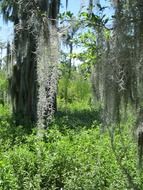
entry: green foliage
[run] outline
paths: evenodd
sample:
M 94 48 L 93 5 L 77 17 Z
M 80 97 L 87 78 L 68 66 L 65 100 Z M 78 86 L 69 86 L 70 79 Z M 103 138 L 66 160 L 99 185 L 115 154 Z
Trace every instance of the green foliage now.
M 1 189 L 50 189 L 52 190 L 61 188 L 74 190 L 77 189 L 113 189 L 127 189 L 127 180 L 120 167 L 110 146 L 110 139 L 107 133 L 103 135 L 100 131 L 98 126 L 97 128 L 85 130 L 82 130 L 79 134 L 69 131 L 67 135 L 64 135 L 56 129 L 52 129 L 46 133 L 45 132 L 44 142 L 38 141 L 35 135 L 30 135 L 27 139 L 24 144 L 16 145 L 5 152 L 1 153 L 1 163 L 0 161 L 1 168 L 0 173 Z M 120 147 L 120 143 L 117 135 L 117 145 L 120 152 L 120 156 L 123 156 L 122 162 L 131 173 L 136 183 L 140 183 L 140 179 L 136 171 L 136 161 L 133 155 L 134 155 L 135 148 L 130 141 L 130 145 L 133 148 L 127 150 L 126 155 L 122 155 L 122 150 Z M 128 154 L 130 160 L 127 160 L 126 156 Z M 129 143 L 128 138 L 125 143 Z
M 7 105 L 3 106 L 4 105 L 0 105 L 0 122 L 3 118 L 7 119 L 7 117 L 9 117 L 11 112 L 10 109 L 11 108 Z M 4 121 L 4 120 L 3 119 L 3 121 Z
M 64 12 L 59 14 L 59 18 L 60 18 L 62 22 L 65 21 L 67 20 L 65 19 L 71 19 L 73 17 L 73 13 L 69 11 Z
M 8 82 L 6 77 L 6 73 L 5 75 L 4 71 L 0 71 L 0 93 L 1 93 L 5 91 L 7 91 L 8 87 Z
M 96 189 L 101 190 L 105 189 L 110 190 L 116 190 L 131 189 L 132 187 L 131 182 L 127 179 L 129 174 L 134 184 L 139 189 L 143 188 L 142 183 L 143 175 L 142 171 L 139 172 L 137 165 L 137 151 L 136 144 L 132 138 L 132 134 L 131 127 L 134 123 L 132 115 L 119 127 L 117 125 L 114 131 L 114 138 L 112 139 L 107 128 L 103 133 L 102 131 L 102 125 L 98 122 L 94 120 L 98 112 L 91 112 L 86 111 L 80 112 L 71 112 L 64 115 L 58 115 L 48 131 L 45 131 L 43 140 L 39 140 L 37 136 L 37 131 L 34 129 L 32 133 L 21 126 L 16 127 L 10 120 L 10 114 L 5 111 L 7 118 L 4 120 L 0 121 L 0 189 L 5 190 L 9 189 L 14 190 L 26 189 L 41 190 L 54 190 L 64 188 L 62 189 L 72 190 L 79 189 L 92 190 Z M 75 124 L 79 130 L 75 130 L 75 128 L 70 128 L 70 123 Z M 82 121 L 86 125 L 83 127 Z M 89 124 L 88 128 L 85 127 Z
M 92 100 L 91 93 L 91 86 L 89 80 L 90 79 L 83 78 L 85 77 L 81 75 L 80 72 L 76 71 L 72 71 L 71 78 L 70 80 L 67 80 L 66 76 L 67 74 L 65 69 L 65 72 L 63 72 L 63 76 L 61 78 L 59 82 L 58 95 L 58 104 L 60 109 L 66 107 L 73 110 L 73 109 L 78 110 L 81 106 L 84 110 L 85 109 L 89 107 L 90 107 L 91 103 L 91 98 Z M 66 96 L 66 91 L 68 87 L 68 93 Z M 65 101 L 66 99 L 67 97 L 67 102 Z M 68 85 L 67 83 L 68 81 Z
M 81 17 L 91 29 L 79 35 L 79 41 L 85 49 L 84 53 L 69 55 L 70 59 L 75 57 L 85 62 L 76 70 L 72 65 L 68 65 L 65 58 L 65 66 L 63 63 L 62 74 L 59 84 L 58 103 L 60 111 L 56 114 L 54 122 L 49 126 L 49 130 L 44 131 L 43 139 L 39 138 L 37 130 L 31 130 L 31 126 L 26 128 L 22 126 L 16 126 L 14 118 L 11 118 L 10 112 L 10 108 L 5 106 L 0 105 L 0 190 L 33 190 L 63 190 L 61 189 L 70 190 L 126 190 L 130 189 L 139 190 L 143 189 L 143 173 L 142 168 L 138 168 L 137 144 L 135 139 L 132 138 L 133 128 L 135 124 L 135 119 L 132 114 L 131 110 L 122 116 L 120 125 L 104 127 L 101 124 L 101 106 L 93 107 L 91 92 L 91 86 L 89 82 L 89 76 L 86 72 L 90 73 L 90 69 L 96 63 L 97 57 L 99 61 L 101 54 L 99 44 L 100 37 L 95 38 L 96 33 L 95 29 L 106 24 L 109 19 L 96 15 L 92 13 L 82 12 Z M 0 75 L 0 86 L 3 93 L 7 88 L 7 82 L 4 75 Z M 61 19 L 69 19 L 73 18 L 73 14 L 68 12 L 61 15 Z M 109 30 L 103 30 L 104 38 L 108 41 L 111 37 Z M 101 12 L 107 7 L 102 7 L 98 3 L 97 5 Z M 94 53 L 99 50 L 98 56 Z M 69 44 L 74 43 L 70 39 Z M 110 87 L 109 92 L 112 94 Z

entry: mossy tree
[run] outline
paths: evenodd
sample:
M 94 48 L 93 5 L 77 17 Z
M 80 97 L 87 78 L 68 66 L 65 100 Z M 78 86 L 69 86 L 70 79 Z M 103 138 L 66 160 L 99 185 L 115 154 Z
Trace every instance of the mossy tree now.
M 46 125 L 48 119 L 50 118 L 54 111 L 54 99 L 56 91 L 57 79 L 57 67 L 56 67 L 58 60 L 58 43 L 57 22 L 56 20 L 59 9 L 60 1 L 58 0 L 47 1 L 43 0 L 35 1 L 36 0 L 28 1 L 15 1 L 1 0 L 1 11 L 3 15 L 4 20 L 7 21 L 9 20 L 13 22 L 14 26 L 14 41 L 15 59 L 16 63 L 13 68 L 13 72 L 12 76 L 10 80 L 10 89 L 13 105 L 13 109 L 14 113 L 18 119 L 18 123 L 20 123 L 23 117 L 23 121 L 32 122 L 37 122 L 39 126 Z

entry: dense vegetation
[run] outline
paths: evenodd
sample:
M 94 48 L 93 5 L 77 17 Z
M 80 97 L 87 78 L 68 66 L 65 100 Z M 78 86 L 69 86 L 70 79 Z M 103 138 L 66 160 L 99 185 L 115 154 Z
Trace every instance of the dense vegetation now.
M 36 1 L 20 0 L 16 1 L 2 0 L 0 2 L 1 10 L 4 20 L 13 22 L 14 32 L 14 39 L 7 44 L 7 56 L 1 57 L 0 78 L 0 190 L 80 190 L 129 190 L 143 190 L 143 174 L 142 165 L 143 143 L 142 91 L 143 85 L 142 68 L 142 46 L 143 42 L 142 33 L 143 12 L 142 11 L 143 4 L 140 0 L 132 1 L 118 1 L 108 2 L 112 11 L 112 20 L 106 11 L 107 7 L 101 4 L 100 1 L 95 2 L 89 0 L 87 5 L 81 8 L 78 15 L 75 15 L 69 11 L 62 13 L 60 11 L 60 1 L 46 1 L 42 0 Z M 59 48 L 60 41 L 62 48 Z
M 56 114 L 55 119 L 47 131 L 44 132 L 43 140 L 39 140 L 36 129 L 30 127 L 16 126 L 7 106 L 0 108 L 1 114 L 0 127 L 0 153 L 1 157 L 0 162 L 0 189 L 26 189 L 53 189 L 86 189 L 92 190 L 95 189 L 120 189 L 142 189 L 143 187 L 142 181 L 143 175 L 142 170 L 138 168 L 137 150 L 136 141 L 133 137 L 132 127 L 135 121 L 132 115 L 129 115 L 128 120 L 125 120 L 115 132 L 113 141 L 109 130 L 103 131 L 103 127 L 99 115 L 99 111 L 92 108 L 87 104 L 83 105 L 80 99 L 69 104 L 66 113 L 63 108 Z

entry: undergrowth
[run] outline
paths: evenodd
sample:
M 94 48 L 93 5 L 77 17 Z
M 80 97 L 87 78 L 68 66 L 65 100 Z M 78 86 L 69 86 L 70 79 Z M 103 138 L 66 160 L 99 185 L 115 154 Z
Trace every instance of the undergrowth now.
M 135 139 L 133 139 L 131 127 L 134 121 L 131 116 L 120 126 L 120 130 L 118 127 L 114 130 L 114 136 L 113 140 L 107 128 L 104 132 L 96 110 L 80 110 L 76 113 L 71 111 L 65 113 L 60 111 L 51 125 L 44 135 L 43 140 L 39 140 L 36 135 L 37 133 L 36 129 L 31 130 L 22 126 L 15 126 L 15 124 L 10 118 L 10 114 L 7 108 L 1 108 L 2 112 L 5 119 L 0 120 L 0 190 L 7 190 L 9 189 L 14 190 L 59 190 L 63 189 L 68 190 L 107 190 L 143 189 L 142 181 L 143 177 L 142 171 L 138 169 L 137 154 L 137 149 Z

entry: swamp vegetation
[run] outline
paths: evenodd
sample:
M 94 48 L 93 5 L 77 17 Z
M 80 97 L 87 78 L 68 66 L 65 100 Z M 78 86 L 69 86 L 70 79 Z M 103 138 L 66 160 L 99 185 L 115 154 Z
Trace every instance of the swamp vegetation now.
M 58 0 L 19 0 L 15 1 L 9 0 L 0 0 L 0 11 L 4 21 L 13 23 L 13 38 L 6 44 L 0 43 L 1 54 L 0 63 L 0 190 L 143 190 L 143 81 L 143 2 L 139 0 L 112 0 L 103 2 L 90 0 L 83 3 L 77 15 L 69 11 L 69 1 L 66 1 L 66 11 L 62 12 L 60 7 L 62 2 Z M 7 54 L 3 56 L 2 49 L 7 49 Z

